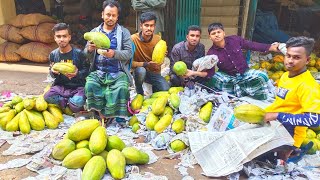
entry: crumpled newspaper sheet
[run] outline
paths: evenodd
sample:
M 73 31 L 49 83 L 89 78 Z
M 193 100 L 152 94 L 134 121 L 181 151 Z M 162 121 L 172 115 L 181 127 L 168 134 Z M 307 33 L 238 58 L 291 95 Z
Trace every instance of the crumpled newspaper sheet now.
M 59 179 L 60 180 L 74 180 L 81 179 L 81 173 L 82 173 L 81 169 L 77 169 L 73 170 L 74 169 L 68 169 L 64 167 L 60 166 L 54 166 L 53 168 L 49 167 L 41 171 L 38 176 L 34 177 L 30 177 L 30 176 L 22 180 L 42 180 L 46 179 L 55 180 Z
M 218 62 L 219 61 L 218 56 L 214 55 L 206 55 L 206 56 L 199 58 L 194 61 L 192 65 L 192 70 L 195 71 L 199 71 L 197 72 L 210 69 L 214 67 Z
M 165 56 L 163 64 L 161 66 L 161 76 L 166 77 L 164 76 L 169 75 L 170 71 L 170 60 L 167 56 L 166 58 Z
M 20 158 L 19 159 L 15 159 L 11 160 L 4 164 L 0 164 L 0 171 L 2 170 L 16 168 L 24 166 L 30 162 L 31 162 L 31 159 L 30 158 L 26 159 Z
M 271 53 L 269 53 L 265 55 L 264 55 L 261 53 L 257 51 L 251 51 L 251 63 L 255 63 L 254 62 L 258 63 L 262 60 L 267 61 L 271 60 L 273 57 Z
M 156 180 L 167 180 L 169 179 L 165 176 L 155 175 L 149 172 L 145 172 L 143 175 L 138 173 L 134 173 L 130 174 L 129 175 L 126 179 L 125 177 L 124 180 L 151 180 L 149 179 Z

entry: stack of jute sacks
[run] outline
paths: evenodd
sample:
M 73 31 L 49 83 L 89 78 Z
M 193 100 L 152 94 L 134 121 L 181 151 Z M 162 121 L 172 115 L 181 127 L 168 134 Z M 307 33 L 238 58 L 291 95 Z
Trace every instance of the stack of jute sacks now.
M 26 59 L 35 62 L 43 63 L 48 62 L 48 56 L 51 51 L 58 46 L 54 43 L 54 39 L 52 29 L 56 22 L 52 17 L 44 15 L 37 13 L 33 14 L 20 14 L 11 20 L 8 24 L 4 24 L 0 26 L 0 38 L 1 38 L 7 41 L 1 44 L 0 45 L 0 62 L 17 62 L 22 59 Z

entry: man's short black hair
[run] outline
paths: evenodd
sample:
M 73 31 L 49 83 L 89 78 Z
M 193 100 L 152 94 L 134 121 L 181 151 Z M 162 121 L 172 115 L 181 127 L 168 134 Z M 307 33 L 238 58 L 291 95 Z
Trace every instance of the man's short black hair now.
M 57 23 L 52 29 L 53 33 L 54 33 L 61 30 L 68 30 L 68 32 L 71 36 L 71 31 L 69 25 L 65 23 Z
M 198 25 L 190 25 L 188 28 L 187 33 L 188 35 L 190 31 L 199 31 L 201 35 L 202 30 L 201 29 Z
M 299 36 L 297 37 L 292 37 L 286 42 L 286 46 L 287 48 L 292 47 L 304 47 L 306 52 L 307 56 L 311 56 L 310 55 L 313 49 L 315 42 L 316 41 L 312 38 L 310 38 L 303 36 Z
M 145 12 L 141 14 L 140 17 L 140 23 L 142 24 L 148 21 L 154 20 L 156 23 L 157 18 L 155 14 L 156 13 L 150 12 Z
M 102 11 L 104 11 L 104 10 L 107 6 L 112 7 L 117 7 L 118 11 L 118 16 L 121 12 L 121 8 L 119 2 L 115 0 L 106 0 L 103 2 L 102 9 L 103 7 Z
M 218 29 L 220 29 L 224 31 L 224 28 L 222 24 L 217 22 L 213 23 L 211 23 L 208 27 L 208 33 L 210 34 L 211 31 Z

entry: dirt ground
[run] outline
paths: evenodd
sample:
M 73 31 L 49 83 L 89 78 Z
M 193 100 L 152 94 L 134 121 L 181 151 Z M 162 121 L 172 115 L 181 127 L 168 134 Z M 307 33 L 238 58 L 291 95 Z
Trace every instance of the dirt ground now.
M 21 93 L 29 95 L 38 95 L 42 93 L 47 84 L 42 81 L 46 80 L 48 69 L 48 64 L 38 64 L 26 62 L 23 62 L 18 64 L 14 64 L 0 63 L 0 93 L 7 91 L 13 92 L 18 94 Z M 177 159 L 170 160 L 162 158 L 167 154 L 167 151 L 155 151 L 155 153 L 159 158 L 157 162 L 151 165 L 140 166 L 140 172 L 149 172 L 153 173 L 157 175 L 163 175 L 171 179 L 182 179 L 182 177 L 177 169 L 173 167 L 181 161 Z M 18 168 L 0 171 L 0 180 L 17 180 L 25 178 L 29 176 L 36 176 L 37 174 L 31 171 L 24 167 Z M 225 178 L 208 178 L 200 174 L 203 172 L 200 166 L 196 164 L 195 168 L 189 168 L 188 172 L 190 176 L 197 180 L 208 179 L 227 179 Z M 17 158 L 25 158 L 31 155 L 19 156 L 3 156 L 2 152 L 11 146 L 7 143 L 0 148 L 0 164 L 6 163 L 10 160 Z

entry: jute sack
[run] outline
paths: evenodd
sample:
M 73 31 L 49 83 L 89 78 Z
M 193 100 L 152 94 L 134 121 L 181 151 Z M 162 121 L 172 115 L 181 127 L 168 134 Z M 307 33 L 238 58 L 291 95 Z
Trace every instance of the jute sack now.
M 23 37 L 32 41 L 47 43 L 55 42 L 54 39 L 54 35 L 52 31 L 52 27 L 53 28 L 55 24 L 53 23 L 42 23 L 38 25 L 25 27 L 20 30 L 20 33 Z
M 20 55 L 15 52 L 19 49 L 19 47 L 22 45 L 10 42 L 5 42 L 1 44 L 0 45 L 0 62 L 17 62 L 21 60 L 22 59 Z
M 20 14 L 18 15 L 8 23 L 14 26 L 20 28 L 22 27 L 38 25 L 38 24 L 47 22 L 52 23 L 56 23 L 57 21 L 51 17 L 49 16 L 38 13 L 35 13 L 31 14 Z
M 5 24 L 0 26 L 0 36 L 1 38 L 6 40 L 9 41 L 16 43 L 20 43 L 20 44 L 25 42 L 26 40 L 23 36 L 19 34 L 20 30 L 20 29 L 8 24 Z
M 51 51 L 53 51 L 58 46 L 54 43 L 50 44 L 48 44 L 37 42 L 31 42 L 26 44 L 25 44 L 20 47 L 17 52 L 22 58 L 29 60 L 33 62 L 43 63 L 48 62 L 48 57 Z

